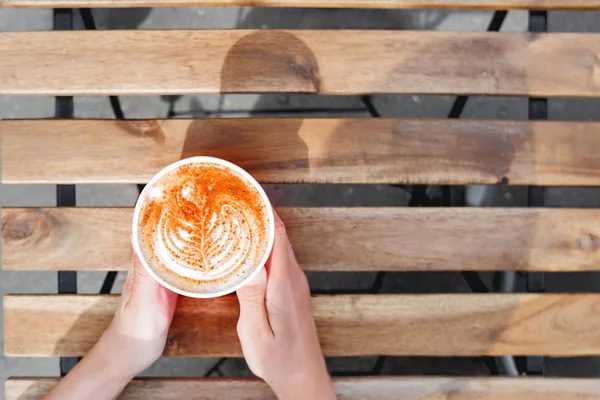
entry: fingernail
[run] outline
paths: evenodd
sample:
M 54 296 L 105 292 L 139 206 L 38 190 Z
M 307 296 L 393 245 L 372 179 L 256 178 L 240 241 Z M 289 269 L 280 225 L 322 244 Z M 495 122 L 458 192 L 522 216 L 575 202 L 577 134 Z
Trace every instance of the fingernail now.
M 261 267 L 259 271 L 255 277 L 250 281 L 247 284 L 247 286 L 254 286 L 258 285 L 263 284 L 266 282 L 267 278 L 266 271 L 264 267 Z

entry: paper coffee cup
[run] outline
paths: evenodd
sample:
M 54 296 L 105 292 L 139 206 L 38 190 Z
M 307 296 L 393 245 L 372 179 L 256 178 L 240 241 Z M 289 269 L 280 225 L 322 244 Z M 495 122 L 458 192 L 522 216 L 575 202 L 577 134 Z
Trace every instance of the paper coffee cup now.
M 263 189 L 251 175 L 237 165 L 221 159 L 210 157 L 191 157 L 174 163 L 161 170 L 149 181 L 137 200 L 132 221 L 132 238 L 134 250 L 150 275 L 165 287 L 182 295 L 200 298 L 212 298 L 232 293 L 252 280 L 264 266 L 272 250 L 275 232 L 273 209 Z M 212 171 L 210 182 L 204 178 L 205 174 L 191 175 L 190 171 Z M 185 174 L 194 178 L 176 190 L 169 184 L 186 182 Z M 244 183 L 244 190 L 230 190 L 231 182 Z M 244 200 L 254 199 L 258 208 L 245 207 Z M 168 223 L 176 216 L 178 220 L 174 223 Z M 184 215 L 190 216 L 191 220 L 186 221 Z M 173 204 L 168 207 L 162 204 Z M 169 198 L 176 197 L 176 201 Z

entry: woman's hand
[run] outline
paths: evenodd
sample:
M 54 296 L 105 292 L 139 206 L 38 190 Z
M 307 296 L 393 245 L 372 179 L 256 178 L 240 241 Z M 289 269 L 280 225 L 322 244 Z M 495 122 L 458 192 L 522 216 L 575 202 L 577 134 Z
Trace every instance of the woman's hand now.
M 49 393 L 45 399 L 91 399 L 106 400 L 115 398 L 132 378 L 159 358 L 164 349 L 168 332 L 176 306 L 177 294 L 167 289 L 154 280 L 140 263 L 138 257 L 133 255 L 118 309 L 111 323 L 100 339 L 77 366 Z
M 141 264 L 139 258 L 134 254 L 123 289 L 119 307 L 110 325 L 104 333 L 98 344 L 104 347 L 114 355 L 114 365 L 118 367 L 124 375 L 134 376 L 148 367 L 159 358 L 164 349 L 169 328 L 173 318 L 178 295 L 158 283 Z
M 240 307 L 240 316 L 237 328 L 245 358 L 251 370 L 270 385 L 279 399 L 336 399 L 335 391 L 326 367 L 312 314 L 310 292 L 306 276 L 297 263 L 283 223 L 276 214 L 276 230 L 273 250 L 264 270 L 248 285 L 237 291 Z

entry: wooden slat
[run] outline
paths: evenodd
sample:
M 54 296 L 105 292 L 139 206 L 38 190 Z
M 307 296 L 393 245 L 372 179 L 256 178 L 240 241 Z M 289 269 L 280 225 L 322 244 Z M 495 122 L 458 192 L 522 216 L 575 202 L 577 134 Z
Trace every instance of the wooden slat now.
M 339 398 L 346 400 L 439 400 L 443 399 L 462 400 L 513 400 L 517 399 L 538 400 L 597 400 L 600 396 L 600 380 L 594 379 L 520 378 L 423 377 L 371 377 L 369 378 L 335 378 L 334 381 Z M 275 396 L 264 382 L 254 379 L 235 378 L 161 379 L 137 379 L 131 382 L 119 398 L 121 400 L 174 400 L 198 398 L 205 400 L 237 399 L 252 400 L 276 400 Z M 29 379 L 8 379 L 5 385 L 6 400 L 37 400 L 47 393 L 59 380 L 51 378 L 33 378 Z
M 567 34 L 491 33 L 416 31 L 310 31 L 194 30 L 111 31 L 11 32 L 0 34 L 0 94 L 89 95 L 290 92 L 304 92 L 336 95 L 366 93 L 485 94 L 550 96 L 600 96 L 600 64 L 596 55 L 600 53 L 600 36 L 596 34 Z
M 520 355 L 579 356 L 600 354 L 600 294 L 437 294 L 433 295 L 357 295 L 317 296 L 313 298 L 313 312 L 324 353 L 329 356 L 365 356 L 369 355 L 410 356 L 498 356 L 508 354 Z M 91 348 L 108 325 L 119 303 L 119 295 L 50 295 L 30 296 L 4 296 L 4 348 L 8 356 L 80 356 Z M 206 300 L 180 297 L 165 351 L 166 356 L 239 357 L 242 353 L 236 331 L 239 308 L 236 295 Z
M 493 270 L 582 271 L 600 269 L 600 209 L 518 209 L 438 208 L 434 209 L 396 208 L 282 208 L 277 210 L 285 223 L 299 261 L 305 270 L 359 271 L 390 270 L 394 271 Z M 130 233 L 132 209 L 88 208 L 48 208 L 44 209 L 2 209 L 2 267 L 7 270 L 126 270 L 131 256 Z
M 542 185 L 600 185 L 600 123 L 573 122 L 479 121 L 376 119 L 222 119 L 117 121 L 109 120 L 0 120 L 2 175 L 4 183 L 145 183 L 161 168 L 184 157 L 206 155 L 228 159 L 244 168 L 260 181 L 266 183 L 289 182 L 372 183 L 493 184 L 504 181 L 513 184 Z
M 197 6 L 236 6 L 287 7 L 362 8 L 451 8 L 484 9 L 488 8 L 501 9 L 600 9 L 600 1 L 596 0 L 464 0 L 259 0 L 125 0 L 0 0 L 0 6 L 9 7 L 51 7 L 56 8 L 63 7 L 67 8 L 90 7 L 171 7 L 182 6 L 186 7 Z

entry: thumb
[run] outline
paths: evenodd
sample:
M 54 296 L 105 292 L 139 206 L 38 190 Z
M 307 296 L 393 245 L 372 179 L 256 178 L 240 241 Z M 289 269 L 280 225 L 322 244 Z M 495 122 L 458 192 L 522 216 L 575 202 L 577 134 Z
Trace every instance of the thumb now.
M 146 269 L 142 264 L 138 256 L 134 252 L 133 260 L 132 265 L 133 263 L 133 270 L 131 271 L 133 275 L 133 286 L 138 285 L 142 285 L 153 284 L 158 283 L 150 275 Z
M 256 276 L 247 284 L 243 287 L 237 290 L 237 295 L 240 306 L 240 317 L 238 329 L 241 336 L 246 329 L 252 329 L 254 332 L 272 335 L 265 304 L 265 296 L 267 284 L 267 276 L 265 268 L 262 266 Z
M 128 284 L 129 298 L 136 301 L 140 296 L 143 300 L 153 295 L 161 286 L 148 272 L 141 262 L 138 256 L 134 253 L 131 267 L 128 274 Z

